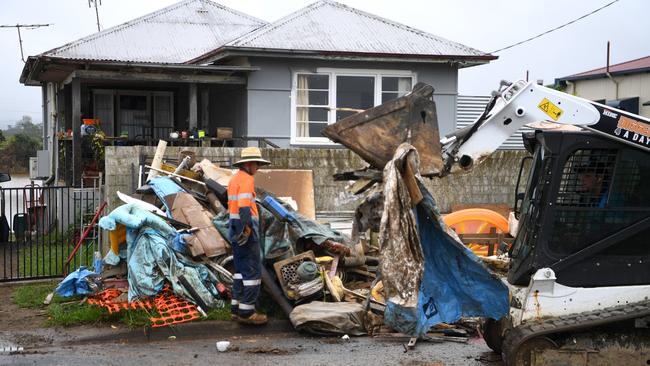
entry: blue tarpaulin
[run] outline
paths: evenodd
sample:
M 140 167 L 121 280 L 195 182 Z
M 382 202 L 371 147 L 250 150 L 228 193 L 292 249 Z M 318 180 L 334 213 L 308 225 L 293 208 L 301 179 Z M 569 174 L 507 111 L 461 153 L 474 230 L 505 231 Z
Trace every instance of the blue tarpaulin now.
M 384 173 L 385 187 L 385 215 L 392 215 L 382 227 L 386 232 L 380 233 L 380 237 L 393 238 L 382 243 L 382 251 L 401 250 L 413 252 L 399 257 L 392 256 L 391 263 L 382 264 L 382 276 L 385 286 L 396 284 L 388 298 L 384 321 L 389 326 L 405 334 L 413 336 L 422 336 L 434 325 L 442 322 L 452 323 L 463 317 L 487 317 L 498 319 L 507 314 L 509 309 L 507 288 L 503 282 L 489 271 L 475 254 L 461 243 L 444 223 L 432 196 L 420 180 L 419 185 L 424 198 L 414 209 L 410 210 L 410 199 L 397 167 L 402 165 L 408 154 L 417 154 L 412 146 L 403 144 L 387 167 Z M 401 283 L 392 283 L 393 278 L 404 274 L 404 269 L 412 271 L 410 277 L 415 279 L 415 286 L 400 288 Z M 415 246 L 413 241 L 419 241 L 419 246 Z M 401 273 L 395 273 L 398 268 L 402 268 Z M 404 228 L 403 223 L 410 227 Z
M 179 192 L 185 192 L 185 190 L 178 185 L 174 180 L 169 177 L 163 176 L 159 176 L 150 180 L 148 183 L 151 187 L 156 195 L 165 206 L 167 214 L 171 218 L 171 209 L 165 199 L 166 196 L 178 193 Z
M 57 294 L 63 297 L 69 297 L 77 295 L 86 295 L 93 292 L 88 283 L 87 277 L 96 275 L 95 273 L 88 270 L 85 266 L 81 266 L 80 268 L 66 276 L 63 281 L 59 284 L 55 290 Z

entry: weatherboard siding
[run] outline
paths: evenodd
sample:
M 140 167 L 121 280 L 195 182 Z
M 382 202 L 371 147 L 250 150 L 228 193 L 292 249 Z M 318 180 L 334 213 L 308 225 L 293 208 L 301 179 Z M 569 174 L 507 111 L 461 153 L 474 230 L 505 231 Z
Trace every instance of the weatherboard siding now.
M 291 134 L 291 90 L 292 76 L 294 72 L 316 72 L 318 68 L 362 69 L 367 70 L 402 70 L 415 72 L 416 82 L 424 82 L 435 87 L 434 98 L 437 107 L 438 119 L 441 135 L 451 132 L 455 128 L 456 114 L 457 82 L 457 67 L 449 64 L 394 63 L 333 61 L 277 58 L 254 58 L 249 60 L 252 66 L 259 67 L 259 71 L 252 72 L 248 77 L 247 90 L 247 115 L 248 119 L 247 126 L 248 135 L 252 137 L 267 137 L 272 141 L 283 147 L 289 147 Z
M 650 101 L 650 73 L 636 73 L 631 75 L 615 76 L 613 77 L 619 84 L 618 99 L 634 97 L 639 97 L 639 114 L 650 119 L 650 106 L 643 106 L 643 103 Z M 602 78 L 598 79 L 578 80 L 569 84 L 566 92 L 590 100 L 598 100 L 603 99 L 612 100 L 617 99 L 616 94 L 616 85 L 608 78 Z

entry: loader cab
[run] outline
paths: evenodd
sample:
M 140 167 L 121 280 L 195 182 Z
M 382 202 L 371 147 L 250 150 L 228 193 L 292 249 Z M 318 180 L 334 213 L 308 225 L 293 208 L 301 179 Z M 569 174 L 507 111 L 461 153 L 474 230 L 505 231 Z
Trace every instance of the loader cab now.
M 521 206 L 519 229 L 510 253 L 512 259 L 507 280 L 514 285 L 527 285 L 532 274 L 540 268 L 549 267 L 555 270 L 559 284 L 575 287 L 591 287 L 650 284 L 650 153 L 586 131 L 538 131 L 525 137 L 527 149 L 533 154 L 529 177 Z

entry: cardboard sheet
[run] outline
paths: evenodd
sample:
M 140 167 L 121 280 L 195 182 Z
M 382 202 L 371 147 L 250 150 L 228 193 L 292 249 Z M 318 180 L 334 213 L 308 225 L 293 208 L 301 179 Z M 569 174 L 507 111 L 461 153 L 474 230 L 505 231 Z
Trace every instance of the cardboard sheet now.
M 172 217 L 177 220 L 195 227 L 200 228 L 187 241 L 192 256 L 198 256 L 204 254 L 209 257 L 213 257 L 225 254 L 228 244 L 214 226 L 212 222 L 212 214 L 202 207 L 198 201 L 188 193 L 180 192 L 176 196 L 173 202 L 172 211 Z
M 309 170 L 296 170 L 264 169 L 258 171 L 255 175 L 255 185 L 274 194 L 277 197 L 290 197 L 297 202 L 298 208 L 298 212 L 310 219 L 315 220 L 315 206 L 313 176 L 313 171 Z

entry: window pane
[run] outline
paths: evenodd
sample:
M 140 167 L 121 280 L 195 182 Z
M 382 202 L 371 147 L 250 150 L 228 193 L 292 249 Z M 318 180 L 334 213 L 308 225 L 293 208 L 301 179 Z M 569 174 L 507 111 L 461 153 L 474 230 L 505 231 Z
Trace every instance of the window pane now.
M 309 137 L 322 137 L 321 132 L 327 125 L 327 123 L 309 123 Z
M 387 92 L 383 93 L 382 94 L 382 103 L 398 98 L 400 95 L 399 93 L 395 92 Z
M 374 77 L 358 76 L 337 76 L 336 104 L 338 108 L 348 108 L 365 110 L 374 106 L 374 85 L 375 81 Z M 337 120 L 354 113 L 355 112 L 347 112 L 337 111 Z
M 328 122 L 328 109 L 324 108 L 318 108 L 298 107 L 296 115 L 296 121 L 301 122 L 315 121 L 320 122 Z
M 323 137 L 320 132 L 329 124 L 325 123 L 319 123 L 297 122 L 297 129 L 296 133 L 297 137 Z
M 297 122 L 296 125 L 296 136 L 299 137 L 308 137 L 308 123 L 306 122 Z
M 296 104 L 300 106 L 315 105 L 329 105 L 329 91 L 317 91 L 301 90 L 297 90 L 297 99 Z
M 382 77 L 382 91 L 398 91 L 398 78 L 396 77 Z
M 318 121 L 327 122 L 328 120 L 328 111 L 327 109 L 319 108 L 309 108 L 309 121 Z
M 298 74 L 298 82 L 297 89 L 320 89 L 329 90 L 329 75 L 304 74 Z
M 407 92 L 411 91 L 412 85 L 412 77 L 382 77 L 382 91 L 398 91 L 403 93 L 400 96 Z

